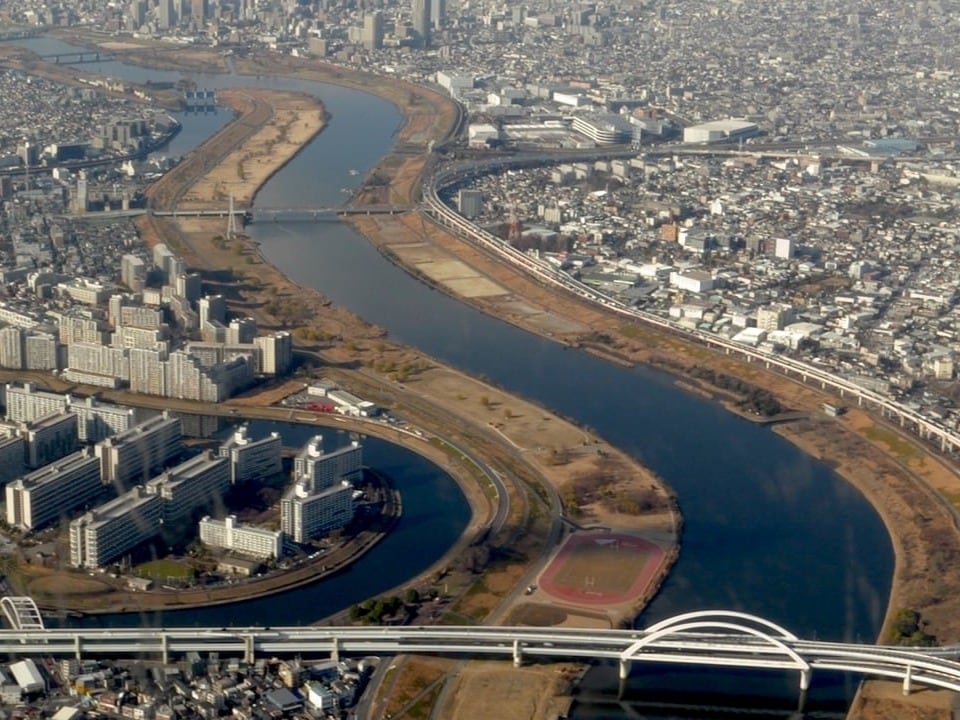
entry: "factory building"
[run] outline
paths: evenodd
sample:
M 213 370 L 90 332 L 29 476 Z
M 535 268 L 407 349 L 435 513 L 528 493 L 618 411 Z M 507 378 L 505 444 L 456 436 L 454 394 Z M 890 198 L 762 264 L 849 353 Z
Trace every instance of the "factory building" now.
M 220 446 L 218 454 L 230 460 L 231 484 L 243 483 L 269 477 L 280 473 L 282 469 L 282 441 L 280 435 L 275 432 L 260 440 L 253 440 L 249 437 L 247 425 L 243 425 L 237 429 L 229 439 Z
M 96 455 L 101 461 L 103 482 L 124 489 L 134 484 L 140 484 L 164 468 L 167 463 L 182 451 L 182 427 L 179 419 L 165 412 L 129 429 L 107 438 L 96 446 Z
M 283 532 L 251 527 L 243 527 L 237 522 L 236 517 L 232 515 L 223 520 L 204 517 L 199 524 L 199 537 L 202 543 L 211 547 L 220 548 L 261 559 L 279 559 L 283 552 Z
M 150 493 L 142 486 L 121 495 L 72 521 L 69 528 L 71 565 L 80 568 L 94 568 L 106 565 L 160 532 L 163 507 L 163 500 L 159 495 Z
M 90 502 L 102 491 L 100 476 L 100 464 L 97 457 L 87 448 L 28 474 L 6 485 L 5 490 L 7 523 L 12 526 L 27 531 L 39 529 L 55 521 Z
M 760 133 L 757 124 L 741 119 L 732 119 L 717 120 L 687 127 L 683 132 L 683 142 L 688 143 L 714 143 L 737 142 L 742 139 L 755 137 Z

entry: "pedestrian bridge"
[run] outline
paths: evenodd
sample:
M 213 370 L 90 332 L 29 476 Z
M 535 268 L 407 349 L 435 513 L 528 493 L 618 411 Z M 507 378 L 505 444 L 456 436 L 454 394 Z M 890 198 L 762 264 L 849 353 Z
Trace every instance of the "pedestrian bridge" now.
M 635 664 L 672 664 L 797 671 L 801 690 L 807 690 L 814 672 L 839 671 L 900 680 L 905 694 L 916 684 L 960 692 L 960 648 L 910 648 L 802 640 L 778 625 L 758 617 L 736 611 L 702 611 L 677 616 L 643 629 L 609 630 L 531 627 L 459 626 L 183 628 L 25 629 L 0 631 L 0 653 L 84 658 L 91 657 L 115 658 L 152 655 L 165 662 L 190 652 L 240 656 L 250 663 L 258 657 L 291 656 L 340 658 L 347 655 L 426 654 L 466 657 L 503 657 L 520 666 L 525 659 L 590 661 L 604 659 L 618 663 L 622 680 Z

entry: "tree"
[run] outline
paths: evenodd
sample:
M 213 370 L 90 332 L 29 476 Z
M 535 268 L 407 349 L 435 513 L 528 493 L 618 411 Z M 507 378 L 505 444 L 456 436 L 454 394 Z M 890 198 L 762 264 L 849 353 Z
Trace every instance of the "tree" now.
M 408 605 L 413 605 L 419 602 L 420 598 L 419 592 L 414 588 L 408 588 L 404 595 L 404 603 Z

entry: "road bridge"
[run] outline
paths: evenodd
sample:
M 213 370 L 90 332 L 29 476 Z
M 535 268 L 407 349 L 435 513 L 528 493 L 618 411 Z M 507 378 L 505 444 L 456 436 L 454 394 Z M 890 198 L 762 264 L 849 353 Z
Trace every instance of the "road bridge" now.
M 54 64 L 67 65 L 104 62 L 116 59 L 116 54 L 107 52 L 95 51 L 79 51 L 75 52 L 40 55 L 41 59 Z
M 720 610 L 686 613 L 643 629 L 610 630 L 534 627 L 460 626 L 177 628 L 18 629 L 0 631 L 0 653 L 22 656 L 113 658 L 153 656 L 165 662 L 192 652 L 239 657 L 250 663 L 258 657 L 329 657 L 336 660 L 348 655 L 427 654 L 460 657 L 502 657 L 519 666 L 527 659 L 592 661 L 600 658 L 618 663 L 621 680 L 626 678 L 635 664 L 670 664 L 797 671 L 802 692 L 808 688 L 814 671 L 840 671 L 901 680 L 905 695 L 917 684 L 960 692 L 960 648 L 909 648 L 804 640 L 772 622 L 746 613 Z

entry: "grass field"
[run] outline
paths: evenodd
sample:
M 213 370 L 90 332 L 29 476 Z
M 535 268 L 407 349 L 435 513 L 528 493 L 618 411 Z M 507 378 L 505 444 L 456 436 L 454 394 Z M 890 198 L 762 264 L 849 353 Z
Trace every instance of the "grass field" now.
M 557 585 L 603 593 L 612 593 L 619 594 L 628 592 L 651 556 L 643 548 L 622 546 L 620 542 L 599 543 L 591 541 L 573 544 L 569 547 L 561 565 L 553 579 Z
M 191 566 L 183 562 L 167 559 L 158 559 L 138 565 L 135 570 L 135 574 L 140 576 L 153 578 L 161 581 L 169 579 L 188 579 L 193 577 L 194 571 Z

